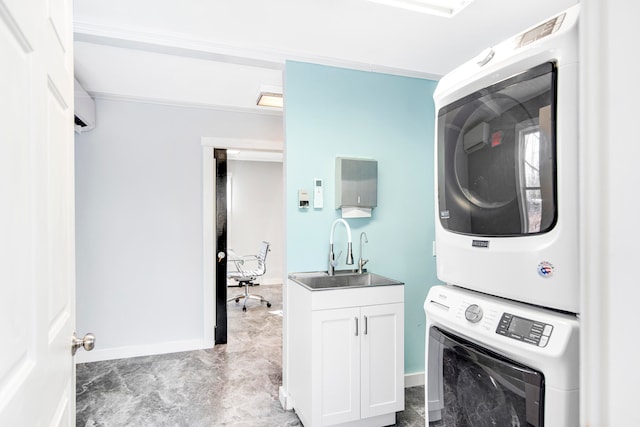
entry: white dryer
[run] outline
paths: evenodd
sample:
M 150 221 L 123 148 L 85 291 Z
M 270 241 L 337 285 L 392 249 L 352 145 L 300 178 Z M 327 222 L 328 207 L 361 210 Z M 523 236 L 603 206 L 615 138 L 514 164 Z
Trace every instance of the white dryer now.
M 441 79 L 434 94 L 437 115 L 436 134 L 436 228 L 437 276 L 444 282 L 498 296 L 573 313 L 579 313 L 578 241 L 578 4 L 568 10 L 489 49 L 473 60 L 452 71 Z
M 525 427 L 577 427 L 579 423 L 579 330 L 576 316 L 519 303 L 448 285 L 431 287 L 424 305 L 427 318 L 425 399 L 428 425 L 452 427 Z

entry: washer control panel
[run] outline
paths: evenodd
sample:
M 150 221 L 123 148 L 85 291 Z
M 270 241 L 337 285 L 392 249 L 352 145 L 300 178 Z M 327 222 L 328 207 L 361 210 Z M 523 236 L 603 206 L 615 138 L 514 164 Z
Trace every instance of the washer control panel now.
M 507 312 L 503 313 L 495 333 L 511 338 L 541 347 L 546 346 L 553 330 L 553 326 L 549 324 L 513 315 Z

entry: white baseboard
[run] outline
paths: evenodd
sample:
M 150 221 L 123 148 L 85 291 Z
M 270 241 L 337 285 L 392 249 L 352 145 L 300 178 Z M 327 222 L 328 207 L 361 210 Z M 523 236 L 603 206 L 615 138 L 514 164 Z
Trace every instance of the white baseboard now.
M 418 373 L 405 374 L 405 388 L 407 388 L 417 386 L 421 386 L 425 385 L 425 372 L 416 372 Z
M 97 341 L 97 347 L 93 350 L 89 352 L 79 350 L 75 357 L 75 364 L 126 358 L 154 355 L 211 348 L 205 344 L 203 340 L 189 340 L 183 341 L 164 342 L 146 345 L 121 347 L 101 349 L 99 347 L 99 341 Z
M 286 391 L 285 391 L 283 386 L 279 386 L 279 398 L 281 405 L 284 410 L 291 410 L 294 408 L 292 400 Z

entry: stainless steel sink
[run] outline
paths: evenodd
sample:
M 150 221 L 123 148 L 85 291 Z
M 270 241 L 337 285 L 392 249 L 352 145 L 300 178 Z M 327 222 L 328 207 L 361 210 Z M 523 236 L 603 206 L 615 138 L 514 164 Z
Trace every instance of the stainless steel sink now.
M 361 274 L 355 273 L 338 273 L 330 277 L 327 272 L 310 272 L 308 273 L 293 273 L 289 275 L 290 279 L 302 285 L 311 290 L 324 290 L 342 288 L 350 288 L 376 286 L 395 285 L 401 285 L 404 283 L 375 274 L 366 272 Z

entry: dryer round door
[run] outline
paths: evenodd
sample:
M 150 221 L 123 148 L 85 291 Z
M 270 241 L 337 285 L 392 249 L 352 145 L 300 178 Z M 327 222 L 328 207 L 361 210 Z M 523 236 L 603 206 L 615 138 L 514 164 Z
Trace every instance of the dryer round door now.
M 556 67 L 551 63 L 546 63 L 469 95 L 441 108 L 438 114 L 437 132 L 438 156 L 438 200 L 441 224 L 445 229 L 456 233 L 487 236 L 520 236 L 547 232 L 556 225 L 556 184 L 555 131 Z

